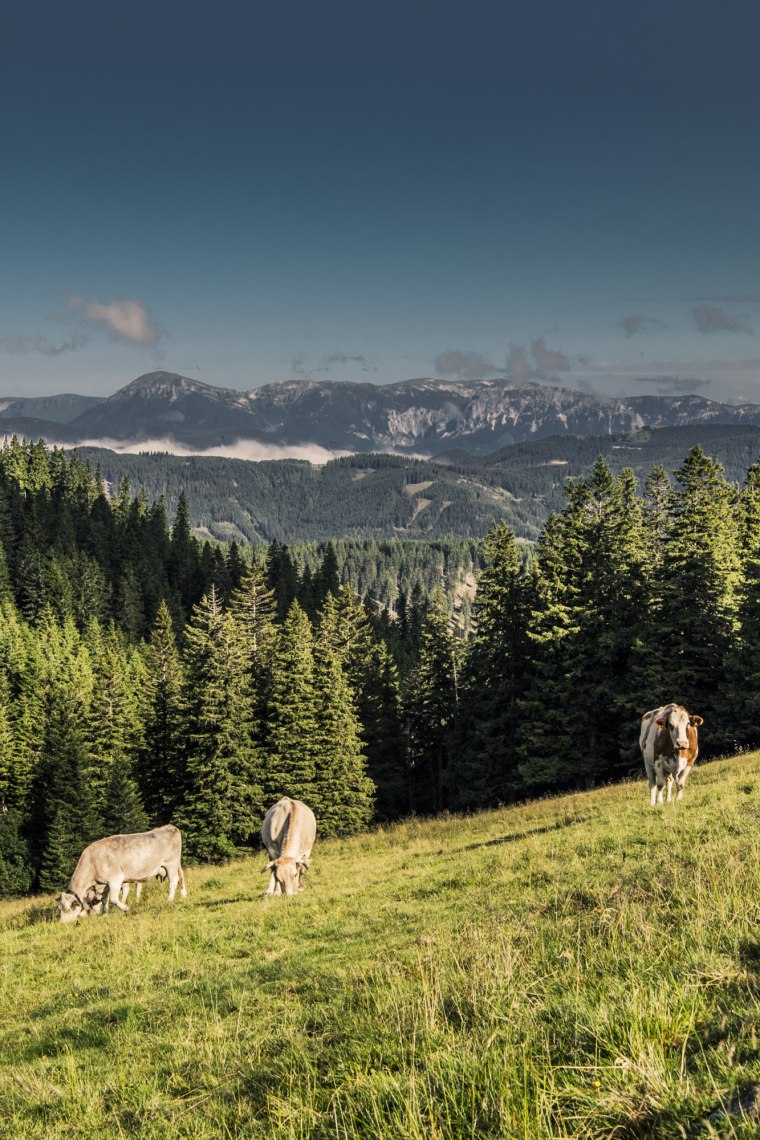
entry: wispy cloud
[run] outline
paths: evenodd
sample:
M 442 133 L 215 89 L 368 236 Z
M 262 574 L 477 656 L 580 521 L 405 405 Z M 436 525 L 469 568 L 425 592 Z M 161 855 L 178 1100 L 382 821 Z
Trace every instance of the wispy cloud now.
M 357 364 L 362 372 L 377 372 L 377 367 L 370 362 L 367 357 L 361 354 L 349 355 L 342 352 L 336 352 L 324 357 L 316 368 L 316 372 L 330 372 L 334 365 Z
M 25 354 L 30 353 L 37 353 L 47 356 L 54 357 L 69 352 L 77 351 L 86 345 L 90 339 L 85 333 L 78 333 L 57 344 L 52 342 L 46 337 L 41 335 L 25 336 L 10 336 L 0 335 L 0 350 L 9 353 Z
M 717 306 L 710 304 L 702 304 L 690 310 L 691 316 L 698 331 L 705 334 L 709 334 L 723 332 L 752 334 L 754 330 L 745 314 L 735 318 Z
M 511 345 L 507 356 L 505 373 L 507 377 L 516 380 L 524 380 L 528 379 L 533 375 L 533 371 L 528 360 L 527 353 L 524 347 L 520 345 Z
M 449 350 L 434 357 L 434 363 L 436 371 L 439 375 L 457 375 L 463 379 L 482 379 L 489 375 L 502 374 L 502 370 L 481 354 L 474 351 Z
M 156 348 L 163 334 L 153 320 L 145 304 L 137 299 L 124 299 L 105 302 L 90 300 L 78 295 L 74 295 L 69 298 L 69 308 L 71 313 L 82 322 L 106 332 L 109 337 L 123 343 L 145 347 Z
M 572 368 L 572 359 L 562 351 L 548 349 L 543 338 L 539 338 L 532 341 L 531 346 L 531 352 L 539 372 L 548 372 L 567 371 Z
M 662 375 L 645 377 L 639 376 L 631 378 L 632 383 L 652 385 L 659 394 L 674 394 L 695 393 L 700 389 L 708 386 L 713 382 L 707 378 L 698 378 Z
M 760 304 L 760 293 L 752 294 L 723 294 L 704 296 L 698 296 L 686 298 L 687 301 L 697 303 L 705 302 L 712 303 Z
M 640 334 L 646 334 L 664 330 L 668 327 L 666 323 L 654 317 L 642 315 L 627 315 L 620 319 L 615 326 L 623 331 L 628 339 Z

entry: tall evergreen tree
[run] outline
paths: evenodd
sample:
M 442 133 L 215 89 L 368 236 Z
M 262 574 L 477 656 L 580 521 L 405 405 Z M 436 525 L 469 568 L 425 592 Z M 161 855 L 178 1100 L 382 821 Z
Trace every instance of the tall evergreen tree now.
M 468 646 L 463 675 L 463 696 L 459 744 L 455 751 L 450 778 L 452 805 L 466 808 L 481 807 L 507 801 L 517 793 L 519 784 L 515 770 L 517 759 L 515 747 L 519 717 L 518 702 L 524 691 L 529 653 L 527 634 L 528 614 L 528 595 L 527 582 L 514 536 L 505 524 L 498 524 L 485 539 L 484 550 L 486 563 L 478 582 L 475 611 L 476 630 Z
M 161 825 L 171 821 L 173 813 L 183 794 L 184 780 L 184 740 L 183 671 L 173 632 L 172 619 L 166 601 L 161 601 L 149 643 L 145 651 L 145 666 L 141 697 L 143 733 L 137 756 L 136 774 L 149 818 L 154 825 Z
M 178 823 L 184 830 L 188 851 L 201 859 L 212 860 L 232 855 L 237 844 L 249 842 L 257 828 L 262 806 L 261 771 L 252 731 L 252 700 L 245 647 L 233 620 L 223 612 L 214 586 L 195 608 L 186 632 L 185 663 L 185 710 L 188 746 L 185 799 L 177 813 Z
M 420 632 L 421 647 L 418 664 L 412 675 L 407 694 L 412 801 L 416 811 L 427 814 L 441 811 L 448 806 L 449 769 L 459 708 L 460 690 L 461 647 L 451 627 L 450 617 L 442 591 L 434 593 Z
M 319 818 L 320 834 L 327 836 L 345 835 L 359 830 L 369 822 L 373 812 L 374 785 L 367 775 L 364 752 L 354 698 L 337 654 L 327 637 L 319 637 L 316 642 L 314 678 L 316 729 L 314 740 L 315 764 L 313 787 L 309 801 Z
M 264 786 L 268 805 L 285 795 L 310 803 L 314 791 L 317 723 L 316 717 L 313 644 L 313 633 L 308 617 L 298 603 L 294 602 L 283 625 L 279 629 L 274 656 L 268 710 Z
M 740 535 L 741 577 L 738 592 L 737 618 L 738 628 L 727 654 L 726 673 L 719 704 L 720 710 L 727 710 L 731 715 L 722 715 L 714 726 L 712 735 L 724 750 L 741 746 L 760 747 L 760 460 L 749 468 L 745 487 L 741 493 Z
M 654 607 L 658 616 L 657 636 L 648 647 L 651 673 L 652 706 L 674 700 L 704 717 L 706 723 L 700 736 L 709 751 L 712 732 L 718 728 L 721 714 L 720 695 L 727 656 L 735 631 L 740 567 L 738 491 L 724 480 L 722 466 L 696 445 L 676 473 L 677 487 L 663 544 L 662 560 L 653 577 Z

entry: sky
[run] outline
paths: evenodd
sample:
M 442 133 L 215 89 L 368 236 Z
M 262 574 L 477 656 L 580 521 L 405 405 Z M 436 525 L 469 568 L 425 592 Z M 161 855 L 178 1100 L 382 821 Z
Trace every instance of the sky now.
M 456 381 L 489 377 L 531 378 L 607 395 L 697 392 L 711 399 L 760 403 L 760 73 L 757 66 L 760 13 L 756 0 L 331 0 L 218 0 L 134 0 L 127 5 L 40 1 L 6 6 L 0 47 L 0 395 L 109 394 L 142 373 L 161 368 L 221 386 L 245 389 L 284 379 L 351 380 L 381 384 L 430 375 Z

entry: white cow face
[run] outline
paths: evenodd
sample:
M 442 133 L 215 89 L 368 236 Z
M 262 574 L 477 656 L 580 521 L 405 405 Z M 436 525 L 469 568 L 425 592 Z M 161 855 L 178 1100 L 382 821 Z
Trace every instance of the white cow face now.
M 292 858 L 272 860 L 263 870 L 272 870 L 275 877 L 274 894 L 280 894 L 291 895 L 299 892 L 303 889 L 302 882 L 302 877 L 304 869 L 304 864 L 298 863 Z
M 75 921 L 82 917 L 86 917 L 89 913 L 89 911 L 78 897 L 64 891 L 58 900 L 58 910 L 60 922 L 67 923 Z
M 689 747 L 689 740 L 688 731 L 690 720 L 689 715 L 684 708 L 671 708 L 665 717 L 657 720 L 657 726 L 666 728 L 669 734 L 674 751 L 678 751 Z

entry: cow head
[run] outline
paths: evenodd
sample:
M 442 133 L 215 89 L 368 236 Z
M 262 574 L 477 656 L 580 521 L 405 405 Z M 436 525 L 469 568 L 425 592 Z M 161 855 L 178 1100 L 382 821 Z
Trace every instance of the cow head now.
M 298 862 L 294 858 L 286 856 L 270 861 L 262 871 L 272 871 L 275 876 L 275 887 L 273 893 L 291 895 L 303 891 L 302 876 L 308 864 L 304 862 Z
M 68 889 L 57 898 L 59 919 L 63 923 L 73 922 L 82 917 L 88 917 L 92 912 L 92 908 L 86 897 L 83 899 L 72 890 Z

